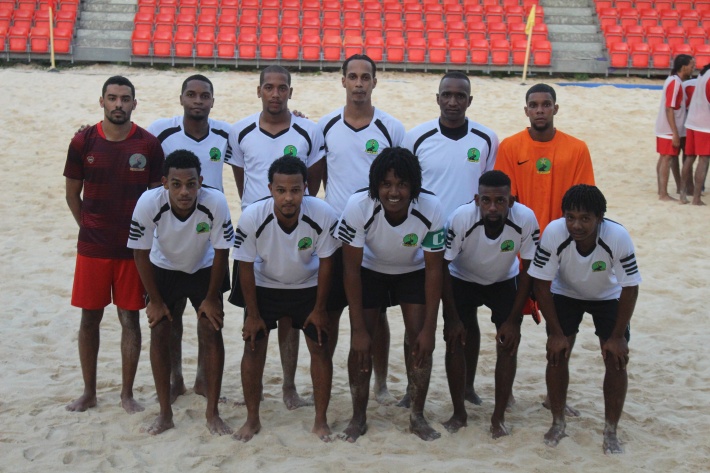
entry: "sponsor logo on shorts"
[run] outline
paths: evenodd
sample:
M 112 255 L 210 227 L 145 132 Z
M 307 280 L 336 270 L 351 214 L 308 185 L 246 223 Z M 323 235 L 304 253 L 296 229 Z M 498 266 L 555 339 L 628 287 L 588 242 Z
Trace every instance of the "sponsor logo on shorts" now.
M 131 171 L 144 171 L 147 163 L 147 160 L 145 156 L 137 153 L 130 156 L 129 161 L 129 166 Z
M 298 249 L 301 250 L 306 250 L 311 248 L 312 246 L 312 239 L 309 237 L 303 237 L 298 243 Z
M 379 147 L 380 146 L 378 141 L 374 139 L 371 139 L 367 141 L 366 146 L 366 152 L 370 154 L 377 154 Z
M 603 261 L 597 261 L 592 264 L 592 268 L 593 272 L 598 272 L 605 271 L 606 269 L 606 263 Z
M 205 222 L 199 222 L 196 227 L 196 231 L 198 234 L 211 232 L 210 231 L 210 227 L 209 223 Z
M 406 235 L 403 239 L 403 246 L 409 247 L 413 247 L 417 245 L 418 241 L 418 237 L 415 233 L 411 233 Z
M 86 159 L 88 163 L 89 164 L 93 164 L 95 160 L 95 158 L 91 155 L 86 158 Z
M 292 145 L 287 145 L 284 149 L 284 155 L 295 157 L 297 157 L 298 152 L 296 147 Z
M 509 252 L 513 251 L 515 246 L 513 241 L 511 240 L 506 240 L 501 244 L 500 249 L 501 247 L 501 252 Z
M 221 157 L 221 152 L 218 148 L 214 147 L 212 148 L 211 148 L 209 152 L 210 160 L 213 161 L 220 161 Z
M 538 159 L 535 164 L 538 174 L 549 174 L 551 171 L 552 164 L 550 160 L 548 158 L 542 157 L 542 158 Z
M 478 163 L 480 159 L 480 152 L 481 151 L 476 148 L 471 148 L 468 150 L 467 157 L 468 161 L 471 162 Z

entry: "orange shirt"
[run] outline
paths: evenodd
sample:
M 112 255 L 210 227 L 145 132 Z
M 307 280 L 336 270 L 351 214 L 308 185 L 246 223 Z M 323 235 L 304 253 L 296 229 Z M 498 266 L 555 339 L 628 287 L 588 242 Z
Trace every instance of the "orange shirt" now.
M 495 168 L 506 173 L 511 178 L 511 194 L 517 197 L 518 201 L 532 209 L 536 216 L 542 233 L 549 222 L 562 216 L 561 205 L 564 194 L 572 186 L 578 184 L 595 185 L 590 153 L 584 142 L 558 130 L 552 140 L 548 142 L 533 141 L 527 129 L 501 141 L 498 151 Z

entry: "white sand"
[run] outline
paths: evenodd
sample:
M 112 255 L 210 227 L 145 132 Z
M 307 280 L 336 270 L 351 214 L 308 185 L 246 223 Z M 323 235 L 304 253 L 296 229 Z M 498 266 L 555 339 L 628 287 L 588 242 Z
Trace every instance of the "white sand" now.
M 443 436 L 428 444 L 407 432 L 408 411 L 369 402 L 369 432 L 354 445 L 339 441 L 326 445 L 309 433 L 313 419 L 312 407 L 288 412 L 281 401 L 281 369 L 273 336 L 265 370 L 265 399 L 261 408 L 263 431 L 248 444 L 209 435 L 204 425 L 205 400 L 190 391 L 174 405 L 176 428 L 155 438 L 139 432 L 159 412 L 148 358 L 149 330 L 143 317 L 143 347 L 134 394 L 147 411 L 129 417 L 118 405 L 120 389 L 120 328 L 112 306 L 104 318 L 98 370 L 98 407 L 85 413 L 69 413 L 63 407 L 83 390 L 77 348 L 79 310 L 69 305 L 77 229 L 65 203 L 63 169 L 69 139 L 81 123 L 94 123 L 103 117 L 97 102 L 103 81 L 111 74 L 124 73 L 135 82 L 139 104 L 132 118 L 143 127 L 155 119 L 183 113 L 178 101 L 180 83 L 190 72 L 91 66 L 52 74 L 26 66 L 0 70 L 6 108 L 0 117 L 4 195 L 1 209 L 3 264 L 0 303 L 6 318 L 0 349 L 0 471 L 196 471 L 446 471 L 634 471 L 693 472 L 710 470 L 710 364 L 706 361 L 709 315 L 702 298 L 707 297 L 709 209 L 656 201 L 654 123 L 660 91 L 601 88 L 558 87 L 558 128 L 588 141 L 599 185 L 609 201 L 608 217 L 624 223 L 633 236 L 644 281 L 632 323 L 629 391 L 619 430 L 627 454 L 613 458 L 602 455 L 603 404 L 602 389 L 603 365 L 591 322 L 585 318 L 572 361 L 569 402 L 581 410 L 582 418 L 568 420 L 568 435 L 555 450 L 541 443 L 552 417 L 540 404 L 545 393 L 545 328 L 525 320 L 515 389 L 517 404 L 506 420 L 513 435 L 493 442 L 487 432 L 493 407 L 494 329 L 485 311 L 479 318 L 484 333 L 476 387 L 484 402 L 482 406 L 468 405 L 469 427 L 452 436 L 440 425 L 452 412 L 444 369 L 442 340 L 439 334 L 426 414 Z M 439 115 L 435 100 L 438 75 L 382 73 L 373 99 L 376 105 L 402 119 L 407 129 Z M 523 112 L 524 90 L 517 80 L 477 77 L 472 80 L 474 100 L 469 116 L 495 129 L 502 139 L 527 125 Z M 208 72 L 216 86 L 215 118 L 233 121 L 259 110 L 256 73 Z M 316 119 L 345 101 L 338 73 L 294 75 L 294 96 L 290 105 Z M 352 412 L 346 369 L 349 327 L 344 316 L 337 353 L 329 418 L 334 432 L 343 430 Z M 226 363 L 223 394 L 231 400 L 242 398 L 238 367 L 241 357 L 241 311 L 229 305 L 225 331 Z M 401 351 L 403 323 L 393 310 L 389 386 L 394 395 L 401 396 L 406 384 Z M 187 313 L 184 346 L 186 383 L 192 384 L 196 361 L 195 322 Z M 310 394 L 307 351 L 302 342 L 297 383 L 302 393 Z M 236 429 L 246 420 L 245 408 L 221 404 L 222 417 Z M 235 222 L 239 205 L 228 169 L 224 178 Z

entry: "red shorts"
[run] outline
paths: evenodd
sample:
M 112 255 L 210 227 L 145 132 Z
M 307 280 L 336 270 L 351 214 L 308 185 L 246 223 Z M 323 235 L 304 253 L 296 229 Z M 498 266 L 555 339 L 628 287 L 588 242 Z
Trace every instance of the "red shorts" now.
M 686 146 L 686 155 L 693 156 L 710 156 L 710 133 L 687 129 Z
M 677 148 L 672 146 L 672 139 L 666 138 L 657 137 L 657 152 L 661 155 L 679 156 L 681 148 Z
M 88 310 L 96 310 L 103 309 L 112 302 L 118 307 L 125 310 L 139 310 L 145 308 L 145 292 L 140 277 L 133 259 L 114 259 L 94 258 L 77 255 L 71 303 L 73 306 Z

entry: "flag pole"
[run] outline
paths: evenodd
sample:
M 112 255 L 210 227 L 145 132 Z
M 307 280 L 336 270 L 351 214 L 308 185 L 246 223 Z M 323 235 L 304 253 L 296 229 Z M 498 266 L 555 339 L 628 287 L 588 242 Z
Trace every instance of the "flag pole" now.
M 53 19 L 54 19 L 53 12 L 53 8 L 51 2 L 48 8 L 49 22 L 50 46 L 51 68 L 50 66 L 49 72 L 59 72 L 56 68 L 55 61 L 54 36 Z
M 537 5 L 533 4 L 527 19 L 526 25 L 525 32 L 527 36 L 527 40 L 525 56 L 522 79 L 521 85 L 525 85 L 525 81 L 527 76 L 527 72 L 529 60 L 531 49 L 531 44 L 533 29 L 535 22 L 535 14 L 536 6 Z

